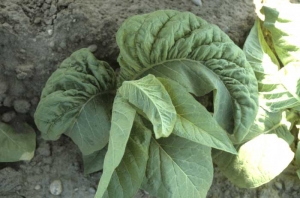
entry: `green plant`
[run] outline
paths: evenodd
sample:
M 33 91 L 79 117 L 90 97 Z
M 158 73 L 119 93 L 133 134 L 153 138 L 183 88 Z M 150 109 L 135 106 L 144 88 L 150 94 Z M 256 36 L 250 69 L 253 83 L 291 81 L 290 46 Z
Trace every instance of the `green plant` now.
M 85 174 L 104 169 L 95 197 L 133 197 L 140 187 L 157 197 L 205 197 L 212 182 L 213 174 L 213 161 L 217 164 L 226 176 L 241 187 L 255 187 L 269 181 L 279 174 L 292 160 L 293 153 L 288 145 L 294 141 L 286 126 L 296 118 L 297 112 L 285 106 L 288 110 L 271 111 L 262 104 L 274 103 L 269 97 L 262 98 L 268 90 L 272 92 L 273 84 L 269 88 L 257 69 L 264 66 L 262 54 L 267 46 L 257 42 L 263 38 L 258 36 L 258 21 L 250 34 L 244 49 L 245 53 L 230 40 L 228 36 L 217 27 L 190 13 L 167 10 L 131 17 L 124 22 L 117 34 L 117 41 L 120 51 L 118 61 L 120 65 L 120 72 L 116 75 L 106 62 L 97 60 L 87 49 L 79 50 L 66 59 L 47 81 L 35 114 L 35 122 L 45 139 L 56 140 L 63 134 L 67 135 L 77 144 L 83 155 Z M 273 163 L 281 160 L 280 166 L 272 169 L 264 159 L 271 159 Z M 199 102 L 209 99 L 212 94 L 214 104 L 204 105 Z M 252 150 L 260 145 L 265 146 L 269 149 Z M 254 169 L 262 170 L 256 175 L 252 175 Z M 276 100 L 277 94 L 271 94 Z M 277 60 L 275 54 L 271 59 Z

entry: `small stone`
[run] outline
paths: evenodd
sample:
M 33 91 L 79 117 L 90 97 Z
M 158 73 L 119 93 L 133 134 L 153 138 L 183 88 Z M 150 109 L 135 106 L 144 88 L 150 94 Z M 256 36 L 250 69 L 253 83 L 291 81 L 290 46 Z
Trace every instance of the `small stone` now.
M 76 188 L 75 187 L 74 192 L 76 192 L 80 189 Z
M 3 122 L 9 122 L 16 117 L 16 115 L 15 111 L 11 111 L 4 113 L 1 118 Z
M 201 0 L 192 0 L 194 4 L 196 4 L 198 6 L 202 6 L 202 4 Z
M 50 8 L 49 13 L 50 16 L 54 15 L 57 11 L 57 10 L 56 6 L 52 4 Z
M 3 104 L 3 105 L 7 107 L 11 107 L 13 102 L 13 98 L 8 96 L 4 99 Z
M 282 190 L 282 183 L 280 182 L 275 182 L 275 186 L 278 190 Z
M 60 195 L 62 192 L 62 182 L 59 180 L 54 180 L 50 185 L 49 189 L 51 194 L 54 195 Z
M 67 46 L 66 42 L 64 41 L 62 41 L 59 45 L 60 48 L 65 49 Z
M 51 6 L 49 4 L 45 3 L 42 5 L 42 10 L 46 11 L 44 10 L 46 10 Z
M 8 86 L 6 82 L 2 81 L 1 83 L 0 81 L 0 94 L 2 94 L 6 93 L 7 89 L 8 91 Z
M 41 186 L 39 185 L 37 185 L 33 188 L 36 190 L 40 190 L 41 188 Z
M 93 194 L 97 191 L 92 187 L 91 187 L 87 190 L 91 193 Z
M 97 45 L 93 44 L 89 46 L 88 47 L 89 51 L 93 53 L 97 50 Z
M 49 33 L 47 34 L 51 36 L 53 34 L 53 30 L 52 29 L 50 29 L 46 31 Z
M 47 18 L 49 19 L 44 19 L 45 24 L 50 25 L 54 24 L 53 23 L 53 19 L 51 18 Z
M 46 0 L 44 1 L 48 4 L 51 4 L 52 0 Z
M 18 99 L 14 101 L 13 104 L 15 111 L 19 113 L 26 113 L 30 110 L 31 104 L 26 100 L 22 99 Z
M 49 46 L 50 48 L 54 48 L 55 44 L 54 41 L 51 41 L 49 44 Z
M 36 17 L 38 18 L 35 18 L 34 23 L 35 24 L 40 24 L 42 19 L 40 17 Z

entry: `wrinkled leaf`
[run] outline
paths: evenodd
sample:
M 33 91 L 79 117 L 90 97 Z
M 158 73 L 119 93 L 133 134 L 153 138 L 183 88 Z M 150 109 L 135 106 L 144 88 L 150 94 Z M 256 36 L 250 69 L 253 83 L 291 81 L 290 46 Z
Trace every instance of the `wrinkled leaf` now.
M 57 140 L 63 134 L 70 136 L 73 141 L 77 144 L 84 155 L 88 155 L 103 148 L 107 144 L 109 136 L 111 106 L 113 101 L 113 96 L 110 91 L 115 88 L 115 77 L 114 72 L 106 62 L 98 61 L 88 49 L 82 49 L 75 52 L 68 58 L 62 62 L 60 66 L 49 78 L 42 93 L 40 101 L 34 116 L 35 122 L 38 128 L 41 132 L 43 138 L 50 140 Z
M 106 152 L 107 152 L 107 148 L 105 147 L 102 149 L 94 152 L 94 153 L 87 155 L 82 155 L 83 159 L 84 175 L 86 175 L 99 171 L 103 169 L 103 165 Z
M 226 133 L 219 125 L 216 121 L 206 109 L 198 102 L 179 84 L 174 81 L 162 78 L 158 78 L 164 86 L 169 94 L 175 107 L 177 114 L 177 118 L 173 133 L 178 136 L 182 137 L 194 142 L 210 147 L 226 151 L 235 154 L 237 153 Z
M 112 113 L 112 117 L 108 149 L 104 160 L 103 173 L 99 183 L 97 192 L 96 197 L 101 198 L 104 194 L 108 187 L 112 177 L 115 170 L 120 164 L 123 157 L 128 140 L 132 127 L 136 113 L 135 109 L 124 99 L 123 99 L 118 92 L 114 101 Z
M 244 188 L 254 188 L 266 183 L 272 180 L 284 170 L 289 164 L 293 160 L 294 154 L 290 148 L 288 143 L 284 140 L 280 138 L 275 134 L 262 134 L 244 144 L 238 148 L 238 155 L 234 155 L 224 152 L 214 155 L 214 161 L 218 166 L 224 175 L 233 183 L 239 187 Z
M 146 166 L 147 164 L 150 141 L 152 132 L 144 126 L 142 122 L 136 119 L 133 125 L 132 131 L 128 140 L 124 156 L 121 162 L 114 172 L 106 192 L 103 197 L 130 198 L 134 197 L 138 190 L 141 186 L 145 173 Z M 98 198 L 97 194 L 95 198 Z
M 147 166 L 146 173 L 142 188 L 154 196 L 167 198 L 171 197 L 186 198 L 186 197 L 193 198 L 205 197 L 212 183 L 213 175 L 213 168 L 211 156 L 211 148 L 209 147 L 198 144 L 177 136 L 171 135 L 170 137 L 157 140 L 152 137 L 149 150 L 149 158 Z
M 132 105 L 136 107 L 146 115 L 153 125 L 154 131 L 156 138 L 167 137 L 170 135 L 173 130 L 175 124 L 176 118 L 176 111 L 171 99 L 168 93 L 158 79 L 156 79 L 154 75 L 149 75 L 139 80 L 131 81 L 125 81 L 122 85 L 118 90 L 122 97 L 128 100 Z
M 17 130 L 13 127 L 7 124 L 0 122 L 0 162 L 14 162 L 22 160 L 30 160 L 33 158 L 35 149 L 36 147 L 36 135 L 34 129 L 30 127 L 27 123 L 21 123 Z
M 126 20 L 120 28 L 117 34 L 117 42 L 120 48 L 120 54 L 118 60 L 121 66 L 119 81 L 137 79 L 154 70 L 161 74 L 161 77 L 167 77 L 178 82 L 183 79 L 187 82 L 193 82 L 187 86 L 194 88 L 199 86 L 198 90 L 205 90 L 206 93 L 200 92 L 201 93 L 190 92 L 198 96 L 204 95 L 215 89 L 215 87 L 204 83 L 195 82 L 193 78 L 189 79 L 190 71 L 190 64 L 193 64 L 206 67 L 215 77 L 209 80 L 212 82 L 220 80 L 226 89 L 218 89 L 214 91 L 216 96 L 215 102 L 218 108 L 227 107 L 226 113 L 230 111 L 235 113 L 227 114 L 227 116 L 216 114 L 218 121 L 221 126 L 225 125 L 225 130 L 234 135 L 233 139 L 236 143 L 240 142 L 247 133 L 255 117 L 257 111 L 258 103 L 257 83 L 252 69 L 247 61 L 243 52 L 217 26 L 209 24 L 207 22 L 191 13 L 168 10 L 166 11 L 157 11 L 149 14 L 134 16 Z M 162 72 L 164 69 L 157 71 L 161 67 L 170 62 L 167 69 L 172 70 L 171 73 Z M 221 99 L 221 92 L 228 92 L 225 96 L 225 101 Z M 199 72 L 203 70 L 199 68 Z M 174 68 L 181 67 L 180 69 Z

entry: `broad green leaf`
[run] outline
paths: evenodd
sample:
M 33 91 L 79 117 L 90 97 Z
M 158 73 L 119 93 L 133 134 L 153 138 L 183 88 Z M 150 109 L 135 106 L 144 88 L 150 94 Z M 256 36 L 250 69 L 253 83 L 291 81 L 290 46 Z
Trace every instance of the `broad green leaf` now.
M 126 148 L 125 153 L 119 166 L 115 169 L 108 187 L 103 197 L 122 198 L 131 198 L 135 195 L 142 184 L 148 159 L 148 153 L 152 132 L 144 126 L 142 122 L 136 119 L 133 125 L 132 131 L 128 140 Z
M 287 65 L 288 63 L 295 62 L 300 62 L 300 39 L 299 35 L 300 29 L 299 30 L 300 16 L 300 5 L 296 4 L 286 3 L 281 5 L 274 8 L 272 8 L 265 6 L 261 9 L 265 16 L 264 23 L 265 28 L 270 31 L 271 36 L 272 40 L 272 44 L 274 47 L 277 54 L 283 65 Z
M 110 113 L 113 100 L 113 96 L 111 92 L 115 87 L 115 77 L 114 72 L 106 62 L 98 61 L 88 49 L 82 49 L 73 53 L 70 57 L 63 61 L 57 70 L 49 78 L 42 93 L 40 101 L 34 116 L 35 122 L 38 128 L 41 132 L 43 138 L 50 140 L 56 140 L 63 134 L 68 135 L 79 147 L 83 155 L 88 155 L 103 148 L 107 144 L 109 136 L 110 120 Z
M 34 129 L 30 127 L 27 123 L 20 123 L 20 125 L 17 129 L 17 130 L 13 127 L 7 124 L 0 122 L 0 162 L 14 162 L 22 160 L 30 160 L 33 158 L 35 149 L 36 147 L 36 135 Z
M 118 91 L 122 97 L 128 100 L 132 105 L 136 107 L 144 113 L 151 122 L 153 126 L 155 135 L 156 138 L 167 137 L 172 133 L 176 120 L 176 111 L 171 99 L 168 93 L 165 89 L 161 82 L 152 75 L 149 75 L 139 80 L 131 81 L 125 81 L 119 89 Z
M 210 147 L 226 151 L 235 154 L 237 153 L 226 133 L 219 125 L 216 121 L 206 109 L 198 102 L 179 84 L 174 81 L 167 79 L 162 78 L 158 78 L 165 88 L 169 94 L 175 107 L 177 114 L 177 118 L 173 133 L 178 136 L 182 137 L 194 142 Z
M 280 138 L 275 134 L 262 134 L 242 145 L 238 149 L 238 155 L 233 155 L 228 153 L 222 152 L 215 154 L 213 159 L 225 176 L 233 183 L 239 187 L 246 188 L 254 188 L 266 183 L 272 180 L 284 170 L 289 164 L 292 160 L 294 156 L 293 152 L 290 148 L 288 143 L 284 140 Z
M 149 14 L 134 16 L 126 20 L 120 28 L 117 34 L 117 42 L 120 48 L 120 54 L 118 60 L 121 66 L 119 79 L 119 83 L 128 80 L 138 79 L 150 73 L 156 76 L 158 72 L 161 77 L 167 77 L 176 81 L 197 96 L 202 96 L 214 90 L 215 98 L 215 110 L 219 110 L 219 113 L 215 113 L 214 115 L 220 125 L 228 132 L 234 135 L 233 141 L 238 144 L 247 133 L 255 117 L 258 106 L 258 101 L 257 82 L 253 71 L 242 50 L 232 42 L 226 34 L 220 30 L 217 26 L 209 24 L 205 21 L 191 13 L 168 10 L 166 11 L 157 11 Z M 202 80 L 198 78 L 191 72 L 195 72 L 198 74 L 202 72 L 210 75 Z M 198 66 L 198 69 L 189 69 Z M 209 84 L 205 83 L 208 79 Z M 224 91 L 225 93 L 224 97 L 222 101 Z
M 149 150 L 149 158 L 147 166 L 146 173 L 142 188 L 147 191 L 152 195 L 159 197 L 168 198 L 170 197 L 175 198 L 194 198 L 205 197 L 212 183 L 213 175 L 213 168 L 211 156 L 211 148 L 203 145 L 198 144 L 177 136 L 172 135 L 167 138 L 162 138 L 158 140 L 152 137 Z
M 83 161 L 84 175 L 88 175 L 95 172 L 99 171 L 103 169 L 103 165 L 106 152 L 107 152 L 107 148 L 105 147 L 102 149 L 94 152 L 94 153 L 87 155 L 83 155 Z
M 108 187 L 115 169 L 119 166 L 124 155 L 126 146 L 132 127 L 136 113 L 136 110 L 126 101 L 128 100 L 123 99 L 118 92 L 114 101 L 112 113 L 112 117 L 108 149 L 104 160 L 103 173 L 98 186 L 98 190 L 96 196 L 97 197 L 101 198 L 104 194 Z

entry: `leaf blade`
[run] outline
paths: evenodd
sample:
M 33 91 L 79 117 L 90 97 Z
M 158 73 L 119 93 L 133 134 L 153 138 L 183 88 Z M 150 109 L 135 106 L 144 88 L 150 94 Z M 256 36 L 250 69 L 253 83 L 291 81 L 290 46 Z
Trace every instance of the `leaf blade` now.
M 237 153 L 226 133 L 219 125 L 217 122 L 205 108 L 199 103 L 180 85 L 174 81 L 167 79 L 162 78 L 158 78 L 163 85 L 164 85 L 172 100 L 172 102 L 175 107 L 177 114 L 177 120 L 174 129 L 173 133 L 176 135 L 206 146 L 211 147 L 229 152 L 235 154 Z
M 125 81 L 119 89 L 120 94 L 126 99 L 133 105 L 142 111 L 153 124 L 154 131 L 156 138 L 165 137 L 169 136 L 173 130 L 176 120 L 176 112 L 169 95 L 162 84 L 153 75 L 149 75 L 139 80 L 133 81 Z
M 210 153 L 210 148 L 205 146 L 194 143 L 183 138 L 172 135 L 165 139 L 161 139 L 157 140 L 153 138 L 151 139 L 150 148 L 149 159 L 147 167 L 146 176 L 142 188 L 149 192 L 152 195 L 160 197 L 192 197 L 190 198 L 205 197 L 208 190 L 212 182 L 212 172 L 213 170 Z
M 115 170 L 120 163 L 124 155 L 125 150 L 127 142 L 129 137 L 136 113 L 135 109 L 124 99 L 118 93 L 114 101 L 112 115 L 111 127 L 110 132 L 110 136 L 107 153 L 104 160 L 103 174 L 98 185 L 98 189 L 95 197 L 102 197 L 106 191 L 109 184 L 112 176 Z
M 23 160 L 30 160 L 33 158 L 35 150 L 36 144 L 36 135 L 34 129 L 32 129 L 29 125 L 25 123 L 21 123 L 22 127 L 18 127 L 19 132 L 16 132 L 14 128 L 11 126 L 7 124 L 0 122 L 0 141 L 1 145 L 0 154 L 0 162 L 13 162 Z

